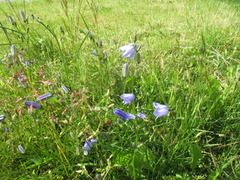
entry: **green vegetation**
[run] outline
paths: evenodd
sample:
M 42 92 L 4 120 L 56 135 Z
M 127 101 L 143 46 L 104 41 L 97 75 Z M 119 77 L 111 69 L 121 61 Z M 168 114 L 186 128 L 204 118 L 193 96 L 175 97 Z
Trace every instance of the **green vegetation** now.
M 240 71 L 240 2 L 236 0 L 127 0 L 62 0 L 0 2 L 0 114 L 6 118 L 0 122 L 0 179 L 143 179 L 240 179 L 240 113 L 239 109 L 240 97 L 239 75 Z M 116 120 L 119 118 L 112 112 L 116 108 L 135 115 L 139 112 L 146 114 L 147 119 Z M 120 47 L 133 42 L 139 50 L 132 60 L 121 57 Z M 155 119 L 153 101 L 169 106 L 169 115 Z M 42 109 L 34 109 L 25 105 L 24 101 L 35 101 L 41 94 L 52 93 L 53 97 L 40 102 Z M 124 105 L 119 97 L 124 93 L 133 93 L 137 98 L 129 104 Z M 83 145 L 87 139 L 97 139 L 88 154 L 84 155 Z M 122 78 L 122 67 L 124 63 L 129 63 L 128 75 Z M 62 84 L 69 89 L 69 93 L 63 92 Z M 20 11 L 24 11 L 26 18 L 20 15 Z M 91 50 L 98 55 L 90 54 Z M 9 22 L 9 15 L 13 21 Z

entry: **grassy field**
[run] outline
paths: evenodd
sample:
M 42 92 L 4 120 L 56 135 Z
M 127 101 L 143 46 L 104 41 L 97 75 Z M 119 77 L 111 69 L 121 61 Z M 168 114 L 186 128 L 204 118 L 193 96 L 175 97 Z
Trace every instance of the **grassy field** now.
M 30 2 L 17 0 L 10 2 L 0 2 L 0 156 L 0 179 L 114 179 L 184 179 L 228 179 L 232 180 L 240 179 L 240 46 L 240 1 L 236 0 L 113 0 L 34 0 Z M 119 48 L 133 42 L 137 51 L 132 60 L 122 56 L 122 52 Z M 154 101 L 168 106 L 169 112 L 166 116 L 156 118 L 154 114 Z M 126 121 L 114 114 L 116 108 L 134 115 L 144 113 L 146 118 L 137 117 Z M 120 96 L 126 93 L 135 94 L 135 100 L 128 104 L 124 104 Z M 51 92 L 48 99 L 41 101 L 35 101 L 40 96 Z M 122 73 L 123 66 L 128 63 L 127 76 Z

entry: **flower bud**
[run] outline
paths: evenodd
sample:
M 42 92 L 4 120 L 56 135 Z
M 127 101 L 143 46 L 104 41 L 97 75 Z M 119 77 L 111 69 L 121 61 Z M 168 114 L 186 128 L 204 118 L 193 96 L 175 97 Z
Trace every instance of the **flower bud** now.
M 15 56 L 16 52 L 16 46 L 13 44 L 12 44 L 10 49 L 11 51 L 11 55 L 14 56 Z
M 13 18 L 12 16 L 8 16 L 8 18 L 10 22 L 12 25 L 16 25 L 16 23 Z
M 122 68 L 122 76 L 125 77 L 127 76 L 128 70 L 128 65 L 129 67 L 128 63 L 125 63 Z
M 27 18 L 24 12 L 24 11 L 21 10 L 20 13 L 21 19 L 25 22 L 27 22 Z

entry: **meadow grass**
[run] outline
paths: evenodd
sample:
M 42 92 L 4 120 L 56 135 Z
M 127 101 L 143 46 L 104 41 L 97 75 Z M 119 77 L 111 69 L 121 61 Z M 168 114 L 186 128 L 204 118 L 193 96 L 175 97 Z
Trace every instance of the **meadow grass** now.
M 239 103 L 240 97 L 239 75 L 240 39 L 239 25 L 240 13 L 240 2 L 232 0 L 127 0 L 103 0 L 68 0 L 20 1 L 0 2 L 0 58 L 0 114 L 6 118 L 0 122 L 0 179 L 201 179 L 240 179 L 239 133 L 240 123 Z M 133 60 L 121 57 L 120 47 L 134 42 L 139 50 Z M 146 114 L 146 119 L 137 118 L 126 121 L 120 119 L 112 112 L 116 108 L 135 115 L 139 112 Z M 35 101 L 38 96 L 51 92 L 53 97 L 40 102 L 42 109 L 31 109 L 24 104 L 25 101 Z M 169 115 L 155 119 L 153 101 L 169 106 Z M 123 105 L 120 95 L 124 93 L 132 93 L 137 97 L 131 104 Z M 98 139 L 87 155 L 84 155 L 83 145 L 87 139 Z M 127 62 L 129 66 L 127 77 L 122 77 L 122 65 Z M 16 48 L 15 54 L 11 55 L 10 47 L 14 44 Z M 21 9 L 26 14 L 27 20 L 20 17 Z M 69 91 L 68 94 L 60 87 L 65 85 Z M 13 25 L 9 21 L 9 15 L 14 21 Z M 91 50 L 98 56 L 91 54 Z

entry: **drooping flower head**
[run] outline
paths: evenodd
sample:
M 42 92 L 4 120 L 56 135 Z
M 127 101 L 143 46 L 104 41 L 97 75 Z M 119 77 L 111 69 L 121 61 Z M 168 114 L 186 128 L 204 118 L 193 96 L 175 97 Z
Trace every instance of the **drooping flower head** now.
M 120 117 L 125 120 L 134 119 L 136 118 L 135 115 L 134 115 L 130 113 L 123 112 L 122 110 L 115 108 L 113 112 L 114 114 Z
M 4 120 L 5 118 L 5 116 L 4 115 L 0 115 L 0 122 Z
M 33 101 L 26 101 L 25 104 L 26 106 L 31 107 L 35 109 L 40 109 L 41 108 L 41 104 L 38 103 Z
M 62 90 L 66 93 L 69 93 L 69 91 L 67 87 L 63 85 L 61 86 Z
M 16 23 L 13 18 L 12 16 L 8 16 L 9 20 L 12 25 L 16 25 Z
M 98 56 L 98 53 L 94 51 L 91 51 L 90 53 L 96 56 Z
M 89 139 L 91 140 L 86 140 L 86 141 L 83 147 L 84 151 L 84 155 L 88 155 L 88 151 L 92 148 L 93 144 L 97 142 L 97 140 L 95 139 Z
M 126 104 L 127 104 L 133 101 L 135 98 L 134 94 L 129 94 L 131 93 L 127 94 L 123 94 L 119 97 L 122 99 L 123 99 L 123 103 Z
M 142 113 L 138 113 L 137 116 L 143 119 L 147 118 L 146 117 L 146 115 Z
M 155 108 L 154 112 L 153 113 L 157 118 L 163 116 L 167 115 L 169 112 L 168 106 L 162 104 L 156 103 L 158 102 L 153 102 L 153 104 Z
M 19 151 L 23 154 L 25 154 L 26 151 L 25 150 L 22 145 L 18 145 L 18 147 Z
M 135 44 L 134 43 L 130 43 L 130 44 L 120 47 L 120 49 L 123 53 L 122 52 L 122 57 L 125 57 L 130 59 L 128 60 L 132 60 L 132 58 L 133 58 L 136 51 Z
M 27 22 L 27 18 L 24 12 L 24 11 L 21 10 L 20 12 L 20 16 L 23 21 L 26 22 Z
M 97 140 L 95 139 L 89 139 L 91 140 L 86 140 L 86 141 L 83 147 L 85 151 L 89 151 L 93 145 L 93 144 L 97 142 Z
M 53 96 L 52 95 L 51 93 L 47 93 L 45 94 L 40 96 L 35 100 L 38 101 L 42 101 L 47 99 Z

